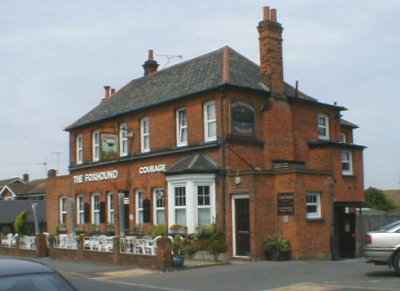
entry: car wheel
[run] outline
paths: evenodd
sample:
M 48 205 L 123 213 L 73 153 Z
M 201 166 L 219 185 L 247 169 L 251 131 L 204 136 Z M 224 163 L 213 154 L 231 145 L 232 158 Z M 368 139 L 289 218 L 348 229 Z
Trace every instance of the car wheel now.
M 400 275 L 400 251 L 399 251 L 394 255 L 393 262 L 393 266 L 395 271 L 397 275 Z

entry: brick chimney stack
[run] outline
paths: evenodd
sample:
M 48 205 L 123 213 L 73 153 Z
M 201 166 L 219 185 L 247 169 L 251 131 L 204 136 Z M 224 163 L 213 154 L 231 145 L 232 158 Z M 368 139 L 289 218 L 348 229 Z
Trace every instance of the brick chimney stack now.
M 268 85 L 274 94 L 280 96 L 284 95 L 283 61 L 282 38 L 283 27 L 277 20 L 277 10 L 269 7 L 263 7 L 263 18 L 259 23 L 257 28 L 259 33 L 260 59 L 260 65 L 262 73 L 265 75 Z
M 143 65 L 144 71 L 144 76 L 147 76 L 152 75 L 156 73 L 159 66 L 159 64 L 154 59 L 154 52 L 151 48 L 148 52 L 148 58 Z
M 111 87 L 107 85 L 108 86 L 104 86 L 105 92 L 104 99 L 109 99 L 111 96 Z
M 23 177 L 23 182 L 26 183 L 30 182 L 29 181 L 29 175 L 30 174 L 27 173 L 23 174 L 22 179 Z

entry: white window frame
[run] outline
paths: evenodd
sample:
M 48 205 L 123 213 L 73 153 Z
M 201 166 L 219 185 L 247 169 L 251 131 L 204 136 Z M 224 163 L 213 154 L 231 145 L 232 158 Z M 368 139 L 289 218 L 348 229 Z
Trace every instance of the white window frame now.
M 100 132 L 101 131 L 97 130 L 92 133 L 92 161 L 95 162 L 99 161 L 100 159 Z
M 120 157 L 124 157 L 128 156 L 129 150 L 128 148 L 129 144 L 128 129 L 128 125 L 125 123 L 124 123 L 120 125 L 119 132 L 119 141 L 120 141 L 119 145 Z
M 188 116 L 186 108 L 181 108 L 176 111 L 176 130 L 177 142 L 177 146 L 180 147 L 187 146 L 188 144 Z M 183 115 L 186 119 L 186 123 L 182 123 L 180 117 L 182 116 L 179 114 L 183 112 L 185 114 Z M 186 137 L 184 135 L 184 130 L 186 130 Z M 183 141 L 184 136 L 185 138 Z
M 215 223 L 215 217 L 213 217 L 212 208 L 212 203 L 211 186 L 209 183 L 205 184 L 206 183 L 202 183 L 200 184 L 195 184 L 195 196 L 197 208 L 197 225 L 200 225 L 199 220 L 199 209 L 210 209 L 210 224 Z M 199 205 L 198 200 L 199 192 L 198 194 L 199 187 L 209 187 L 209 205 Z
M 78 195 L 76 198 L 76 214 L 77 224 L 85 224 L 85 207 L 84 196 L 82 195 Z M 82 208 L 80 202 L 80 201 L 82 201 Z
M 141 189 L 136 191 L 135 200 L 135 204 L 136 212 L 135 210 L 136 216 L 136 223 L 137 225 L 141 225 L 145 223 L 143 222 L 144 218 L 144 210 L 143 206 L 144 196 L 144 191 Z M 140 202 L 139 197 L 141 193 L 141 200 Z
M 101 207 L 101 200 L 100 193 L 93 193 L 91 197 L 91 223 L 94 225 L 100 225 Z M 97 210 L 95 207 L 95 198 L 98 197 L 99 201 L 98 206 L 99 204 L 99 208 Z M 98 221 L 96 221 L 96 217 L 98 216 Z
M 214 101 L 210 101 L 206 103 L 205 102 L 203 112 L 204 110 L 204 138 L 205 142 L 209 142 L 216 141 L 217 139 L 217 123 L 216 108 L 215 103 Z M 208 119 L 208 108 L 209 106 L 213 106 L 214 110 L 214 114 L 215 118 L 213 119 Z M 209 132 L 210 124 L 215 124 L 215 130 L 216 128 L 215 135 L 216 136 L 209 136 Z
M 324 114 L 318 114 L 318 133 L 319 139 L 324 140 L 330 140 L 330 120 L 328 115 Z M 320 129 L 324 129 L 326 133 L 325 135 L 321 135 L 320 133 Z M 324 125 L 322 124 L 320 124 L 320 120 L 323 119 L 325 123 Z
M 107 223 L 113 225 L 115 224 L 115 203 L 114 194 L 113 192 L 109 192 L 108 194 L 107 192 Z
M 353 167 L 353 158 L 352 151 L 348 150 L 343 150 L 341 153 L 342 175 L 353 175 L 354 172 Z M 344 162 L 349 164 L 349 168 L 348 170 L 344 170 L 343 167 Z M 348 155 L 348 156 L 346 155 L 347 153 Z
M 64 196 L 63 196 L 59 198 L 59 220 L 60 224 L 66 224 L 67 220 L 68 212 L 66 209 L 67 203 L 68 198 Z M 64 222 L 64 215 L 66 216 Z
M 168 225 L 169 227 L 176 223 L 175 216 L 175 187 L 186 187 L 186 206 L 177 206 L 179 207 L 186 208 L 186 225 L 188 229 L 188 233 L 195 233 L 198 223 L 197 193 L 197 185 L 210 185 L 210 194 L 211 212 L 212 222 L 215 221 L 216 214 L 215 189 L 215 174 L 188 174 L 190 175 L 172 176 L 167 176 L 168 190 L 167 198 L 168 200 L 167 206 L 168 208 Z
M 148 117 L 145 117 L 140 120 L 141 144 L 141 152 L 143 153 L 150 152 L 151 147 L 150 144 L 150 121 Z M 148 141 L 147 148 L 145 145 L 145 139 L 149 140 Z M 147 131 L 144 130 L 147 128 Z
M 83 138 L 82 134 L 79 134 L 76 139 L 76 164 L 78 164 L 78 165 L 83 163 L 84 148 L 83 143 Z
M 157 219 L 158 215 L 157 216 L 158 212 L 162 211 L 164 214 L 164 223 L 161 224 L 166 224 L 165 217 L 165 208 L 166 200 L 165 189 L 163 188 L 155 188 L 153 191 L 153 207 L 154 211 L 153 216 L 153 224 L 157 225 L 160 224 Z M 159 191 L 162 191 L 163 193 L 163 202 L 164 206 L 163 207 L 159 207 L 157 203 L 157 195 Z
M 308 192 L 310 193 L 306 193 L 306 218 L 309 219 L 320 219 L 322 218 L 321 201 L 321 193 L 317 192 Z M 317 210 L 315 213 L 310 213 L 307 211 L 307 207 L 310 206 L 316 206 Z M 316 202 L 308 202 L 307 200 L 308 196 L 315 196 L 316 198 Z

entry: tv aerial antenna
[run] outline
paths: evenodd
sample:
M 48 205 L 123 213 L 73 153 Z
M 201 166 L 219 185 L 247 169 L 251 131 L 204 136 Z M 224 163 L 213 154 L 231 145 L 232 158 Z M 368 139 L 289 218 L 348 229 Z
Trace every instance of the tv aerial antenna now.
M 163 63 L 163 67 L 167 66 L 172 60 L 177 59 L 183 59 L 183 55 L 179 55 L 165 54 L 156 54 L 156 56 L 162 57 L 166 59 L 167 61 L 164 65 Z

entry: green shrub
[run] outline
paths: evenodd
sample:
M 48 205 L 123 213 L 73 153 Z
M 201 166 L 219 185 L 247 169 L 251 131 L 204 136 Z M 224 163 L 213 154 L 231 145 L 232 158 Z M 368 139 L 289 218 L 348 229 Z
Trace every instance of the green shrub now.
M 213 255 L 215 260 L 217 261 L 218 257 L 218 255 L 226 252 L 227 250 L 227 245 L 225 239 L 225 235 L 222 233 L 216 233 L 210 240 L 208 246 L 208 251 Z
M 368 207 L 379 210 L 386 211 L 392 210 L 397 208 L 395 203 L 389 198 L 388 198 L 382 190 L 376 188 L 370 187 L 365 191 L 366 204 L 367 202 Z
M 290 251 L 291 247 L 290 246 L 290 242 L 287 240 L 279 236 L 275 237 L 274 237 L 267 239 L 265 243 L 264 242 L 265 251 L 270 252 L 276 251 L 279 252 L 286 252 Z
M 166 236 L 168 232 L 168 228 L 167 225 L 163 224 L 158 224 L 160 225 L 154 225 L 151 232 L 152 236 L 156 237 L 159 236 Z
M 196 228 L 196 235 L 197 239 L 201 240 L 205 240 L 212 239 L 217 233 L 216 225 L 214 224 L 209 224 L 207 225 L 201 225 Z
M 16 233 L 20 234 L 18 235 L 22 235 L 26 234 L 27 221 L 28 215 L 26 211 L 23 211 L 16 216 L 15 222 L 14 224 Z
M 183 256 L 185 253 L 185 239 L 181 236 L 177 235 L 177 237 L 176 235 L 172 241 L 172 246 L 171 244 L 173 255 L 176 256 Z
M 58 224 L 56 227 L 56 233 L 59 234 L 63 234 L 67 232 L 67 229 L 65 224 Z

